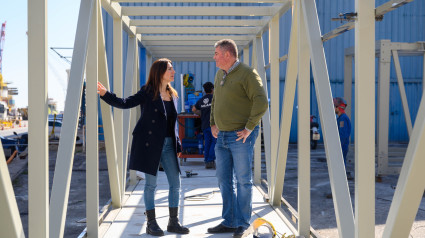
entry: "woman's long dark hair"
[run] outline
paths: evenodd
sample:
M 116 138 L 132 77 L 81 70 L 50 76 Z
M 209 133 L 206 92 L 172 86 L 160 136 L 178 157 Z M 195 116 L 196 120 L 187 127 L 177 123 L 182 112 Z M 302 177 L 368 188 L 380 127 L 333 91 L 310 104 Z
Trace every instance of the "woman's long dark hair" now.
M 145 86 L 148 90 L 152 92 L 154 96 L 153 99 L 155 100 L 157 99 L 159 94 L 160 94 L 160 88 L 162 80 L 162 78 L 166 71 L 168 67 L 168 63 L 172 64 L 172 61 L 166 58 L 162 58 L 157 60 L 151 66 L 149 75 L 148 80 Z M 171 97 L 178 97 L 177 91 L 168 83 L 166 91 L 170 94 Z

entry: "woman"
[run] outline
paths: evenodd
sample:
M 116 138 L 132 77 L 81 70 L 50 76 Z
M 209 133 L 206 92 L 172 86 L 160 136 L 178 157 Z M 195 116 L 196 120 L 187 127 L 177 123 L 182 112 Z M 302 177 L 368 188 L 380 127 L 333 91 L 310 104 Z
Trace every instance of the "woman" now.
M 144 200 L 146 208 L 147 222 L 146 233 L 157 236 L 162 236 L 165 234 L 158 225 L 155 216 L 155 210 L 154 197 L 157 184 L 157 174 L 160 162 L 166 174 L 169 185 L 169 208 L 170 216 L 167 231 L 182 234 L 189 234 L 189 229 L 181 225 L 177 217 L 180 192 L 180 170 L 176 154 L 181 152 L 181 146 L 177 136 L 176 127 L 177 111 L 176 109 L 178 96 L 176 90 L 171 87 L 170 82 L 174 81 L 174 76 L 175 72 L 171 60 L 163 58 L 154 62 L 150 70 L 148 81 L 141 89 L 138 93 L 125 99 L 119 98 L 114 94 L 107 91 L 103 85 L 98 82 L 98 93 L 105 102 L 112 106 L 123 109 L 131 108 L 140 105 L 141 109 L 141 116 L 136 125 L 133 132 L 133 138 L 129 163 L 130 169 L 140 171 L 146 173 L 146 181 L 144 189 Z

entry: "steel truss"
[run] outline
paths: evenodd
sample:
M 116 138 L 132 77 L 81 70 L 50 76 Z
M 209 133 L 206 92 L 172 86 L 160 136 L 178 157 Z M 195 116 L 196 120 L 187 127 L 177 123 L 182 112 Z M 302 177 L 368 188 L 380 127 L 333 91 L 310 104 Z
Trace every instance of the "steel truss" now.
M 254 2 L 246 0 L 189 0 L 179 1 L 127 0 L 124 2 L 189 2 L 242 3 L 237 6 L 216 7 L 206 6 L 181 8 L 128 6 L 120 4 L 125 0 L 82 0 L 81 4 L 66 102 L 62 135 L 59 146 L 51 199 L 49 206 L 47 131 L 47 43 L 46 0 L 32 0 L 27 2 L 31 10 L 28 19 L 30 92 L 29 99 L 30 104 L 29 193 L 29 231 L 32 237 L 63 237 L 71 175 L 80 98 L 84 77 L 86 71 L 88 105 L 87 128 L 88 134 L 87 167 L 87 177 L 87 237 L 100 237 L 98 204 L 97 143 L 97 96 L 95 91 L 97 80 L 109 88 L 101 8 L 105 9 L 114 19 L 114 32 L 126 31 L 128 35 L 127 67 L 125 71 L 125 88 L 122 87 L 122 40 L 114 38 L 114 82 L 125 97 L 138 90 L 138 43 L 143 44 L 147 50 L 147 64 L 142 66 L 147 72 L 154 58 L 166 56 L 175 61 L 212 61 L 210 48 L 215 41 L 222 38 L 233 38 L 243 52 L 244 61 L 248 62 L 249 47 L 253 48 L 251 60 L 266 86 L 266 68 L 270 67 L 270 91 L 271 107 L 262 118 L 269 199 L 271 204 L 280 209 L 287 153 L 292 112 L 297 82 L 299 94 L 308 94 L 309 64 L 311 63 L 321 118 L 339 237 L 374 237 L 374 138 L 374 121 L 370 117 L 374 111 L 374 77 L 375 42 L 374 25 L 376 14 L 384 14 L 410 1 L 393 0 L 375 9 L 375 1 L 356 1 L 357 18 L 353 24 L 356 29 L 355 67 L 356 129 L 356 186 L 355 211 L 353 211 L 344 168 L 336 123 L 333 110 L 329 79 L 315 0 L 261 0 L 258 6 L 247 6 L 242 4 Z M 411 137 L 383 237 L 407 237 L 425 187 L 425 176 L 420 169 L 425 166 L 420 158 L 425 152 L 425 104 L 422 99 L 415 126 L 411 129 Z M 120 209 L 125 199 L 127 153 L 130 139 L 127 135 L 134 125 L 139 112 L 135 110 L 121 113 L 102 102 L 101 111 L 104 122 L 105 140 L 113 209 Z M 299 192 L 298 225 L 286 221 L 296 235 L 310 237 L 310 183 L 307 123 L 309 100 L 300 98 L 299 105 L 299 134 Z M 9 219 L 14 227 L 7 237 L 23 237 L 22 226 L 11 189 L 11 183 L 6 176 L 1 176 L 0 202 L 6 201 L 8 209 L 0 224 L 4 225 L 3 219 Z M 257 16 L 254 20 L 229 20 L 205 19 L 197 21 L 176 18 L 173 28 L 163 27 L 163 20 L 144 20 L 131 18 L 140 14 L 160 16 L 178 15 L 239 16 Z M 287 56 L 279 56 L 276 49 L 279 45 L 279 18 L 292 8 L 292 22 L 290 48 Z M 288 61 L 283 104 L 279 106 L 279 64 L 283 59 Z M 258 185 L 261 181 L 261 167 L 260 139 L 255 145 L 254 180 Z M 271 37 L 270 66 L 265 66 L 262 34 L 268 31 Z M 400 51 L 392 50 L 385 60 L 393 54 L 396 62 Z M 0 163 L 1 175 L 7 174 L 6 164 Z M 380 95 L 384 98 L 381 91 L 388 89 L 380 85 Z M 134 173 L 130 173 L 130 183 L 134 181 Z M 346 75 L 351 75 L 350 66 L 346 70 Z M 279 122 L 280 106 L 283 115 Z M 352 60 L 351 56 L 346 56 L 347 62 Z M 397 71 L 401 82 L 401 70 Z

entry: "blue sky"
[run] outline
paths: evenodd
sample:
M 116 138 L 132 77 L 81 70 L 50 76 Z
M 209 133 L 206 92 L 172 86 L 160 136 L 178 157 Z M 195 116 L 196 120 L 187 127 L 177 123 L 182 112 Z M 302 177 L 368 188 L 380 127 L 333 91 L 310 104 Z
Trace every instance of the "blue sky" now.
M 7 21 L 6 28 L 5 44 L 3 54 L 2 72 L 4 80 L 11 83 L 9 87 L 17 87 L 19 92 L 14 98 L 17 107 L 26 107 L 28 104 L 28 66 L 27 61 L 28 53 L 27 30 L 27 0 L 0 0 L 0 23 Z M 80 0 L 47 0 L 48 4 L 48 66 L 49 70 L 48 79 L 48 96 L 58 102 L 58 110 L 63 110 L 67 81 L 67 75 L 65 70 L 71 66 L 53 52 L 49 47 L 73 47 L 79 10 Z M 60 52 L 67 56 L 72 56 L 72 50 Z

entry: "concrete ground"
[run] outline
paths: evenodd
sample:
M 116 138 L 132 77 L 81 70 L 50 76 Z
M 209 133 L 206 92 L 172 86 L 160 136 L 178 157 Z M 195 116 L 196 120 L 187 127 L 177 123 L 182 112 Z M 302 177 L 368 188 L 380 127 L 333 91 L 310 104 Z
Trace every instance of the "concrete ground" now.
M 327 195 L 331 193 L 330 183 L 325 153 L 323 145 L 319 145 L 317 150 L 311 150 L 311 225 L 321 237 L 338 237 L 334 207 L 332 198 L 327 198 Z M 382 176 L 382 182 L 375 182 L 375 237 L 382 237 L 383 230 L 398 180 L 398 175 L 390 175 L 388 176 Z M 283 193 L 283 197 L 297 210 L 297 189 L 298 185 L 297 174 L 297 145 L 292 144 L 289 149 L 288 156 Z M 420 238 L 425 237 L 425 201 L 423 198 L 409 237 Z M 390 157 L 395 158 L 395 155 L 403 157 L 408 144 L 390 145 Z M 355 181 L 350 179 L 348 182 L 354 211 L 355 187 L 354 189 Z M 354 161 L 354 149 L 352 144 L 348 154 L 348 160 Z M 349 162 L 347 170 L 354 176 L 354 164 Z M 263 171 L 265 171 L 265 166 L 263 165 Z M 265 178 L 265 173 L 262 177 Z
M 311 225 L 321 237 L 338 237 L 334 209 L 332 200 L 325 196 L 331 192 L 325 154 L 323 145 L 319 145 L 317 150 L 311 151 L 311 202 Z M 85 154 L 81 152 L 81 148 L 77 147 L 74 160 L 72 177 L 66 224 L 64 237 L 76 237 L 85 229 L 85 224 L 80 221 L 85 218 Z M 28 238 L 28 182 L 27 159 L 22 160 L 14 160 L 8 167 L 11 174 L 16 197 L 26 235 Z M 375 228 L 376 232 L 375 237 L 381 237 L 397 182 L 398 175 L 382 176 L 382 182 L 376 182 L 375 202 L 376 206 L 375 218 L 376 224 Z M 285 182 L 283 193 L 284 198 L 295 208 L 297 207 L 297 152 L 296 145 L 289 145 L 288 160 L 286 169 Z M 104 150 L 100 150 L 99 166 L 100 170 L 99 175 L 100 207 L 106 204 L 110 197 L 108 176 L 107 173 L 106 156 Z M 423 199 L 421 204 L 411 231 L 410 237 L 418 238 L 425 237 L 425 202 Z M 55 165 L 56 155 L 55 148 L 51 148 L 49 155 L 49 180 L 51 189 Z M 390 148 L 393 154 L 403 154 L 406 149 L 407 145 L 397 145 Z M 349 181 L 350 193 L 354 207 L 354 181 Z M 353 146 L 348 155 L 350 160 L 354 160 Z M 354 174 L 354 165 L 349 163 L 348 170 Z M 265 164 L 263 164 L 263 177 L 265 177 Z M 201 162 L 198 166 L 202 166 Z

